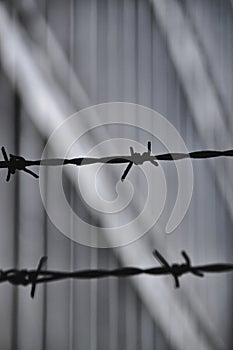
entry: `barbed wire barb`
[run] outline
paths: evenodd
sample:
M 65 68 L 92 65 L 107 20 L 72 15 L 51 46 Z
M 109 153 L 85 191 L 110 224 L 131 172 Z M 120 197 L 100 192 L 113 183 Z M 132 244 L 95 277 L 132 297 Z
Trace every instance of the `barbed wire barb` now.
M 133 164 L 137 165 L 141 165 L 145 162 L 149 162 L 156 166 L 158 166 L 158 162 L 155 161 L 155 158 L 157 158 L 153 155 L 151 155 L 151 143 L 152 142 L 148 141 L 147 151 L 141 154 L 142 153 L 139 153 L 135 152 L 132 146 L 130 148 L 130 158 L 131 160 L 125 170 L 121 178 L 122 183 L 124 181 L 133 165 Z
M 27 161 L 23 157 L 10 154 L 10 158 L 8 158 L 8 156 L 4 147 L 1 148 L 1 149 L 5 163 L 5 168 L 9 169 L 8 170 L 6 180 L 8 183 L 12 174 L 13 176 L 16 172 L 16 170 L 21 170 L 31 175 L 36 178 L 39 178 L 39 176 L 32 171 L 26 168 L 27 166 Z

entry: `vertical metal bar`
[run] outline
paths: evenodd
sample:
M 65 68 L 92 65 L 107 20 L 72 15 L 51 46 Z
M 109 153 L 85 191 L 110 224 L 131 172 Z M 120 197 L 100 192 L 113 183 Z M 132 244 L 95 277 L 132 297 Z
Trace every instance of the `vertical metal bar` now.
M 19 214 L 20 216 L 19 209 L 19 197 L 20 193 L 19 182 L 19 178 L 16 174 L 15 181 L 15 190 L 14 213 L 14 242 L 13 246 L 14 256 L 14 265 L 17 269 L 19 261 Z M 20 154 L 19 146 L 20 134 L 20 114 L 21 106 L 20 99 L 17 93 L 14 91 L 14 124 L 15 128 L 14 135 L 14 150 L 15 154 Z M 13 293 L 13 306 L 12 323 L 13 321 L 12 328 L 12 350 L 18 350 L 18 287 L 15 287 Z
M 91 292 L 90 299 L 90 350 L 97 350 L 98 339 L 97 328 L 97 291 L 98 291 L 97 287 L 98 281 L 93 279 L 90 283 Z M 98 268 L 98 252 L 97 248 L 92 248 L 91 251 L 90 264 L 92 269 Z
M 43 316 L 42 322 L 43 326 L 42 335 L 42 349 L 45 350 L 47 349 L 47 326 L 48 328 L 47 319 L 47 305 L 48 301 L 47 296 L 47 285 L 45 284 L 43 288 L 44 289 L 43 300 Z M 43 229 L 44 233 L 43 237 L 44 241 L 44 246 L 43 248 L 44 256 L 47 256 L 48 254 L 48 241 L 47 243 L 48 235 L 48 220 L 46 212 L 44 212 L 44 218 Z M 45 187 L 46 194 L 48 193 L 47 190 L 48 184 L 47 179 L 47 175 L 46 177 L 45 183 L 46 189 Z M 46 201 L 47 199 L 47 194 L 46 196 Z
M 75 292 L 75 286 L 74 281 L 70 280 L 69 293 L 69 350 L 73 350 L 75 345 L 74 331 L 75 327 L 74 322 L 75 324 L 74 311 L 75 296 L 77 296 L 77 292 Z M 70 241 L 70 271 L 74 270 L 75 247 L 74 241 L 71 238 Z M 74 194 L 74 190 L 72 184 L 70 184 L 70 204 L 73 209 L 74 205 L 74 201 L 75 203 Z M 71 237 L 73 236 L 74 232 L 74 222 L 72 212 L 71 215 L 71 223 L 70 227 L 71 231 Z
M 98 330 L 97 323 L 98 321 L 97 316 L 98 308 L 97 310 L 98 290 L 98 280 L 90 281 L 91 294 L 90 295 L 90 350 L 97 350 L 98 338 Z M 94 23 L 91 25 L 95 26 L 96 34 L 94 46 L 93 51 L 93 61 L 94 65 L 93 76 L 95 86 L 93 87 L 96 89 L 94 92 L 95 99 L 98 104 L 101 95 L 100 91 L 101 87 L 100 81 L 98 80 L 99 76 L 97 66 L 98 68 L 98 45 L 99 31 L 101 18 L 99 12 L 99 7 L 100 3 L 96 0 L 94 0 L 95 5 L 93 4 L 96 17 L 94 19 Z M 91 268 L 98 268 L 98 248 L 91 248 L 90 257 L 90 264 Z M 90 228 L 90 230 L 97 230 L 97 228 L 93 227 L 95 228 Z M 90 217 L 90 224 L 92 224 L 92 217 Z
M 14 233 L 13 254 L 14 266 L 17 267 L 18 265 L 18 237 L 19 215 L 19 180 L 17 175 L 15 181 L 14 216 Z M 16 287 L 13 291 L 13 296 L 12 319 L 12 350 L 17 350 L 18 334 L 18 288 Z M 15 129 L 14 134 L 14 149 L 15 153 L 19 152 L 19 147 L 20 113 L 20 101 L 19 97 L 15 91 L 15 85 L 13 87 L 14 120 Z M 12 8 L 11 9 L 13 21 L 14 26 L 15 14 L 14 0 L 11 4 Z M 14 75 L 17 68 L 14 66 Z M 15 78 L 13 83 L 15 84 Z
M 124 98 L 126 102 L 138 103 L 138 1 L 124 2 L 124 10 L 123 14 L 124 22 L 123 49 L 123 60 Z M 124 311 L 118 306 L 121 302 L 120 297 L 120 291 L 118 291 L 117 285 L 119 285 L 119 281 L 117 281 L 115 293 L 119 304 L 116 306 L 118 314 L 124 312 L 125 324 L 125 331 L 124 333 L 125 341 L 124 345 L 127 350 L 138 350 L 138 341 L 137 337 L 138 331 L 137 327 L 138 323 L 137 304 L 137 296 L 130 282 L 125 281 L 125 292 L 124 290 L 125 307 Z M 134 140 L 137 139 L 138 131 L 134 129 L 132 130 L 126 130 L 126 137 Z M 134 178 L 134 186 L 137 186 L 137 174 Z M 118 334 L 120 334 L 120 328 L 124 327 L 124 325 L 120 324 L 118 326 Z M 123 315 L 118 315 L 119 320 Z M 120 343 L 118 338 L 118 348 Z
M 13 182 L 9 188 L 9 183 L 5 183 L 6 173 L 4 170 L 1 174 L 1 189 L 0 214 L 1 227 L 0 246 L 0 262 L 1 268 L 7 268 L 14 265 L 14 253 L 13 249 L 14 243 L 14 200 L 15 194 Z M 0 102 L 0 108 L 1 122 L 0 135 L 1 145 L 6 145 L 9 151 L 14 149 L 14 133 L 12 126 L 14 123 L 12 96 L 12 90 L 0 66 L 0 87 L 1 91 Z M 0 333 L 0 344 L 7 350 L 11 349 L 12 343 L 12 329 L 14 313 L 13 304 L 13 297 L 14 289 L 12 286 L 1 284 L 0 301 L 0 312 L 3 322 L 1 322 Z
M 52 348 L 61 349 L 69 349 L 70 343 L 70 332 L 69 328 L 70 314 L 70 292 L 70 285 L 69 280 L 55 284 L 47 285 L 46 290 L 46 321 L 47 325 L 46 334 L 46 345 L 48 349 Z M 49 258 L 48 263 L 51 267 L 57 267 L 62 270 L 70 268 L 70 243 L 68 239 L 64 237 L 60 231 L 48 220 L 47 223 L 47 250 Z M 47 6 L 47 19 L 54 32 L 54 28 L 60 24 L 59 20 L 63 22 L 65 28 L 70 19 L 69 9 L 60 2 L 55 4 L 48 1 Z M 65 30 L 64 37 L 59 36 L 60 32 L 56 32 L 56 36 L 57 40 L 62 47 L 67 47 L 66 43 L 70 41 L 70 35 L 69 30 Z M 50 184 L 53 180 L 50 176 L 48 171 L 48 178 L 47 182 L 48 190 L 48 201 L 51 201 L 50 188 Z M 47 50 L 46 49 L 48 63 L 52 62 L 51 57 L 51 47 L 48 41 Z M 67 194 L 69 191 L 69 182 L 65 176 L 64 178 L 64 188 Z M 60 203 L 52 203 L 56 208 L 56 210 L 61 212 Z M 66 77 L 65 86 L 69 86 L 69 76 L 67 73 Z M 71 100 L 67 98 L 67 107 Z M 54 6 L 58 6 L 56 10 L 59 12 L 54 11 Z M 51 40 L 49 32 L 47 40 Z
M 126 287 L 126 312 L 125 310 L 126 316 L 125 314 L 126 320 L 126 349 L 129 350 L 137 350 L 138 348 L 137 329 L 138 318 L 137 311 L 137 297 L 135 291 L 130 283 L 128 283 Z
M 43 288 L 43 309 L 42 322 L 43 326 L 42 333 L 42 349 L 45 350 L 47 349 L 47 334 L 48 328 L 47 330 L 48 325 L 47 318 L 47 305 L 48 301 L 47 294 L 47 284 L 45 284 Z M 48 256 L 48 219 L 46 211 L 44 209 L 44 217 L 43 228 L 44 236 L 43 234 L 44 244 L 43 248 L 44 256 Z M 45 23 L 48 24 L 48 4 L 47 0 L 44 0 L 44 15 Z M 46 175 L 45 184 L 46 202 L 48 199 L 48 181 L 47 176 L 49 175 Z M 45 42 L 45 51 L 47 54 L 48 42 L 48 32 L 46 28 L 46 33 L 44 42 Z M 45 169 L 46 174 L 49 173 Z M 44 142 L 46 145 L 46 140 Z
M 19 173 L 20 187 L 19 205 L 20 215 L 18 233 L 18 252 L 19 266 L 26 267 L 34 267 L 37 263 L 43 254 L 44 242 L 43 232 L 44 216 L 38 183 L 34 179 L 29 177 L 25 174 Z M 33 300 L 29 297 L 29 290 L 26 288 L 19 288 L 18 291 L 18 345 L 18 349 L 27 349 L 32 347 L 36 350 L 41 350 L 43 327 L 42 321 L 43 311 L 43 287 L 37 289 L 35 297 Z M 29 158 L 33 158 L 38 155 L 38 150 L 41 150 L 42 142 L 40 136 L 28 116 L 22 108 L 21 117 L 20 148 L 20 152 Z M 36 318 L 37 322 L 32 322 L 32 318 Z M 27 336 L 24 335 L 28 332 Z
M 74 330 L 74 324 L 75 320 L 74 315 L 75 315 L 74 310 L 74 295 L 76 295 L 75 290 L 75 286 L 74 281 L 70 280 L 69 307 L 69 350 L 73 350 L 75 345 Z M 71 67 L 74 69 L 74 32 L 75 10 L 75 0 L 70 0 L 70 5 L 69 3 L 70 9 L 69 16 L 70 20 L 69 35 L 69 59 Z M 70 271 L 74 270 L 75 248 L 74 240 L 70 239 Z M 74 189 L 72 183 L 70 183 L 70 192 L 69 190 L 70 202 L 71 208 L 74 208 L 75 199 L 74 196 Z M 72 87 L 71 80 L 73 78 L 69 75 L 69 84 L 70 106 L 72 110 L 72 90 L 71 92 Z M 73 212 L 71 209 L 71 224 L 70 222 L 71 237 L 73 237 L 74 232 L 75 228 L 74 227 Z

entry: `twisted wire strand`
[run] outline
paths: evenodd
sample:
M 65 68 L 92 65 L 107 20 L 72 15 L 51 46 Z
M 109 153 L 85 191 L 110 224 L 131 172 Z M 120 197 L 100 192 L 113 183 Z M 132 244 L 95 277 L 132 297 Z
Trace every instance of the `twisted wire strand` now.
M 146 162 L 150 162 L 152 165 L 157 166 L 159 165 L 158 161 L 175 161 L 187 158 L 198 159 L 202 159 L 222 157 L 233 157 L 233 149 L 222 151 L 207 150 L 203 151 L 198 151 L 187 153 L 167 153 L 155 155 L 151 154 L 151 142 L 148 141 L 146 152 L 140 153 L 134 151 L 133 147 L 130 147 L 130 155 L 120 156 L 122 155 L 96 158 L 86 157 L 81 157 L 69 159 L 56 158 L 33 160 L 28 160 L 22 157 L 11 154 L 8 156 L 4 147 L 1 148 L 4 160 L 5 161 L 0 161 L 0 169 L 8 169 L 6 180 L 8 182 L 10 179 L 11 175 L 13 175 L 18 171 L 23 171 L 36 178 L 40 176 L 27 168 L 33 166 L 61 166 L 70 164 L 71 165 L 82 166 L 100 163 L 105 164 L 121 164 L 128 163 L 128 164 L 121 178 L 122 183 L 124 181 L 133 165 L 141 165 Z
M 151 143 L 149 140 L 147 147 L 147 151 L 142 153 L 135 152 L 132 146 L 130 149 L 130 155 L 123 155 L 94 158 L 88 157 L 81 157 L 69 159 L 55 158 L 35 160 L 27 160 L 23 157 L 10 154 L 8 156 L 4 147 L 1 148 L 4 160 L 5 161 L 0 161 L 0 168 L 8 170 L 6 180 L 8 182 L 12 176 L 18 171 L 23 171 L 36 178 L 40 176 L 27 168 L 33 166 L 56 166 L 71 165 L 82 166 L 100 163 L 111 164 L 128 164 L 121 178 L 122 183 L 124 181 L 133 165 L 141 165 L 146 162 L 150 162 L 152 165 L 157 166 L 159 165 L 158 161 L 176 161 L 188 158 L 197 159 L 202 159 L 222 157 L 233 157 L 233 149 L 227 150 L 204 150 L 187 153 L 167 153 L 156 155 L 151 154 Z
M 47 257 L 42 257 L 39 262 L 37 269 L 32 270 L 22 269 L 20 270 L 16 269 L 0 270 L 0 283 L 8 282 L 13 285 L 17 285 L 26 286 L 31 285 L 31 297 L 34 298 L 37 285 L 43 283 L 56 282 L 67 279 L 97 279 L 111 277 L 123 278 L 136 276 L 145 274 L 146 275 L 154 276 L 169 275 L 174 279 L 176 289 L 180 287 L 180 276 L 190 273 L 198 277 L 204 277 L 204 273 L 220 273 L 233 271 L 233 264 L 222 263 L 192 266 L 190 256 L 184 251 L 181 252 L 185 262 L 180 264 L 171 264 L 156 250 L 152 253 L 161 266 L 157 267 L 144 268 L 134 267 L 125 267 L 108 270 L 106 269 L 102 269 L 82 270 L 70 272 L 51 270 L 44 270 L 45 264 L 47 260 Z

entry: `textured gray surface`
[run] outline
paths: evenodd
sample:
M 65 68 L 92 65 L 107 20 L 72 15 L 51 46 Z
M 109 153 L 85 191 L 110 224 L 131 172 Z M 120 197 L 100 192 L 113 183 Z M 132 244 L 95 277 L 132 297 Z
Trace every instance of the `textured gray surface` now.
M 233 148 L 232 140 L 223 138 L 227 129 L 231 136 L 232 124 L 232 9 L 227 1 L 168 1 L 167 6 L 180 9 L 191 29 L 205 63 L 205 73 L 218 105 L 223 112 L 219 115 L 221 127 L 217 126 L 212 115 L 203 118 L 204 138 L 202 132 L 202 121 L 196 110 L 209 110 L 203 93 L 194 108 L 191 102 L 192 85 L 195 92 L 195 81 L 181 75 L 169 46 L 169 41 L 176 33 L 166 33 L 172 23 L 169 18 L 173 15 L 168 9 L 164 16 L 165 30 L 148 1 L 72 1 L 68 3 L 57 1 L 37 1 L 41 12 L 77 75 L 80 84 L 86 93 L 79 89 L 73 73 L 68 71 L 64 60 L 55 49 L 51 36 L 37 13 L 21 16 L 19 21 L 25 31 L 25 46 L 31 41 L 29 54 L 44 78 L 48 89 L 63 108 L 60 112 L 62 117 L 66 117 L 78 109 L 101 102 L 120 101 L 134 102 L 153 108 L 165 116 L 179 131 L 190 151 L 204 148 Z M 232 342 L 232 275 L 209 276 L 202 280 L 186 277 L 182 279 L 182 289 L 176 292 L 169 278 L 161 278 L 160 282 L 138 279 L 132 283 L 119 280 L 64 282 L 38 288 L 35 300 L 30 300 L 28 290 L 1 285 L 0 293 L 0 348 L 7 349 L 153 349 L 188 348 L 211 349 L 230 349 Z M 232 219 L 230 215 L 233 195 L 230 174 L 231 160 L 193 161 L 195 182 L 191 205 L 185 219 L 171 236 L 167 236 L 161 231 L 171 210 L 176 194 L 175 170 L 169 165 L 164 166 L 169 188 L 167 206 L 159 224 L 138 242 L 127 247 L 114 250 L 98 250 L 73 244 L 56 229 L 45 215 L 40 198 L 38 183 L 25 174 L 19 176 L 19 184 L 14 178 L 9 184 L 5 183 L 5 172 L 1 171 L 1 187 L 0 214 L 1 224 L 0 251 L 0 267 L 5 268 L 13 266 L 34 267 L 41 255 L 48 254 L 50 268 L 65 269 L 97 267 L 114 267 L 119 263 L 143 266 L 154 263 L 153 258 L 148 255 L 155 246 L 172 261 L 180 261 L 180 251 L 186 248 L 195 263 L 226 261 L 233 261 Z M 50 132 L 54 125 L 46 113 L 46 106 L 36 105 L 34 111 L 26 97 L 30 86 L 29 77 L 26 86 L 20 85 L 19 92 L 23 102 L 18 103 L 12 86 L 6 76 L 15 72 L 5 73 L 6 62 L 1 68 L 0 78 L 1 144 L 6 146 L 9 151 L 18 153 L 28 158 L 39 158 L 42 152 L 46 130 L 37 128 L 44 123 L 41 110 L 45 109 L 44 117 L 48 120 L 47 128 Z M 81 205 L 71 184 L 65 179 L 68 196 L 77 208 Z M 175 36 L 179 42 L 186 33 L 182 21 L 175 24 L 180 32 Z M 175 51 L 177 63 L 185 62 L 185 55 L 176 44 Z M 145 135 L 132 131 L 130 136 L 145 144 Z M 31 85 L 33 101 L 38 101 L 38 91 Z M 23 0 L 16 5 L 18 9 L 31 3 Z M 171 301 L 177 305 L 178 313 L 172 313 Z M 8 9 L 9 13 L 17 13 L 14 3 Z M 220 172 L 223 184 L 219 187 L 218 180 Z M 168 293 L 161 295 L 155 286 Z M 47 74 L 42 70 L 50 64 Z M 0 32 L 0 46 L 4 38 Z M 212 133 L 208 138 L 208 124 Z M 178 315 L 184 315 L 179 324 Z M 195 120 L 199 116 L 198 127 Z M 4 49 L 0 54 L 2 61 Z

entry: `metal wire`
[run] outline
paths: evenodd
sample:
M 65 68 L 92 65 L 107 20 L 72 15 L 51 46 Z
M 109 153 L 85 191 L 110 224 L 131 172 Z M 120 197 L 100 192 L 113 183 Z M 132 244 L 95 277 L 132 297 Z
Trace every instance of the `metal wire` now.
M 100 163 L 113 164 L 121 164 L 128 163 L 128 164 L 121 178 L 122 183 L 127 176 L 133 165 L 141 165 L 146 162 L 149 162 L 156 167 L 160 164 L 156 161 L 175 161 L 187 158 L 200 159 L 223 157 L 233 157 L 233 149 L 220 151 L 214 150 L 208 150 L 196 151 L 188 153 L 170 153 L 155 155 L 151 154 L 151 142 L 148 142 L 147 151 L 142 153 L 135 152 L 132 146 L 130 149 L 130 155 L 124 155 L 103 157 L 97 158 L 83 157 L 68 159 L 55 158 L 35 160 L 27 160 L 23 157 L 10 154 L 9 158 L 4 147 L 1 148 L 4 160 L 5 161 L 0 161 L 0 168 L 4 168 L 8 169 L 6 180 L 8 182 L 10 179 L 11 175 L 13 175 L 18 171 L 23 171 L 36 178 L 40 176 L 27 168 L 33 166 L 54 166 L 71 165 L 82 166 Z
M 31 297 L 34 298 L 36 288 L 37 284 L 52 282 L 67 279 L 96 279 L 110 277 L 126 277 L 140 275 L 144 274 L 153 276 L 170 275 L 174 278 L 175 284 L 175 288 L 180 288 L 180 283 L 179 279 L 182 275 L 190 273 L 198 277 L 204 277 L 204 273 L 221 273 L 231 271 L 233 271 L 233 264 L 221 263 L 192 266 L 190 258 L 186 252 L 182 251 L 181 253 L 185 261 L 184 263 L 178 264 L 177 263 L 171 264 L 156 250 L 153 253 L 154 257 L 160 262 L 161 267 L 142 268 L 136 267 L 126 267 L 108 270 L 104 269 L 100 269 L 82 270 L 70 272 L 51 270 L 42 270 L 47 260 L 47 257 L 42 257 L 39 262 L 37 269 L 31 270 L 23 269 L 19 270 L 19 269 L 0 270 L 0 283 L 8 282 L 13 285 L 20 286 L 18 285 L 25 286 L 31 285 Z

